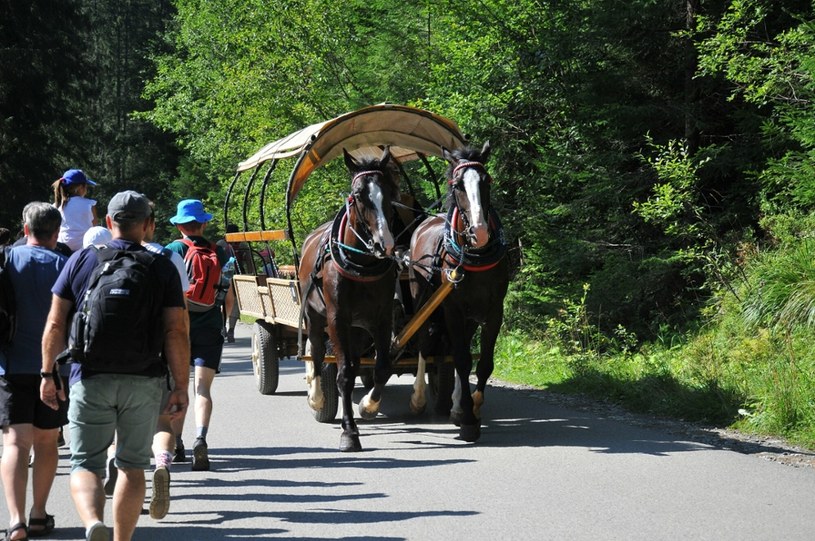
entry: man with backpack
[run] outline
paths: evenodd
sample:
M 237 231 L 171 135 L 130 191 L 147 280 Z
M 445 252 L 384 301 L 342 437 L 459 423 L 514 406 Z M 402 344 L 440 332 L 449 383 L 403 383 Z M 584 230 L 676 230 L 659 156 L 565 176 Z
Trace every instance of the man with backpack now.
M 113 496 L 113 531 L 116 541 L 132 538 L 141 511 L 146 489 L 144 470 L 150 467 L 152 443 L 168 366 L 176 384 L 164 412 L 180 417 L 187 408 L 189 347 L 187 313 L 178 273 L 169 258 L 149 253 L 142 245 L 151 211 L 149 199 L 133 190 L 115 194 L 108 205 L 106 222 L 114 237 L 105 247 L 89 247 L 73 254 L 52 288 L 52 303 L 42 340 L 42 378 L 40 392 L 42 400 L 53 408 L 57 408 L 57 397 L 64 394 L 47 375 L 53 373 L 58 358 L 71 358 L 69 421 L 71 456 L 71 493 L 79 515 L 86 528 L 86 540 L 103 541 L 110 538 L 110 532 L 103 522 L 105 497 L 102 479 L 105 472 L 107 450 L 116 434 L 116 463 L 118 478 Z M 67 351 L 65 337 L 71 332 Z
M 205 238 L 204 230 L 214 216 L 204 210 L 203 202 L 196 199 L 186 199 L 178 202 L 176 215 L 169 220 L 182 233 L 182 238 L 167 245 L 168 249 L 180 254 L 185 260 L 190 286 L 186 292 L 190 323 L 190 363 L 194 368 L 196 438 L 192 455 L 192 470 L 197 471 L 210 470 L 207 437 L 213 407 L 211 388 L 215 375 L 219 372 L 224 340 L 222 332 L 224 323 L 220 297 L 224 298 L 224 308 L 229 314 L 234 303 L 234 294 L 231 285 L 223 286 L 220 272 L 230 259 L 223 249 Z M 184 418 L 180 417 L 173 425 L 176 441 L 174 462 L 186 461 L 185 450 L 182 437 Z

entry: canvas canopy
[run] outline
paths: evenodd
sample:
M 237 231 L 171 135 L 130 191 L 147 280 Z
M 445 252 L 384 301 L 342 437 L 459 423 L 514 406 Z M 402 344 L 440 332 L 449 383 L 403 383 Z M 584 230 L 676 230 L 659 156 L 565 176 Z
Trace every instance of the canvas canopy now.
M 253 155 L 239 164 L 237 169 L 239 173 L 256 167 L 268 161 L 299 156 L 288 183 L 287 202 L 293 202 L 309 175 L 317 168 L 342 154 L 344 148 L 356 158 L 375 158 L 380 156 L 384 146 L 390 145 L 392 155 L 401 163 L 417 159 L 420 155 L 441 156 L 441 146 L 452 150 L 464 146 L 466 140 L 457 125 L 451 120 L 422 109 L 407 106 L 388 104 L 380 104 L 361 109 L 318 124 L 314 124 L 266 145 Z

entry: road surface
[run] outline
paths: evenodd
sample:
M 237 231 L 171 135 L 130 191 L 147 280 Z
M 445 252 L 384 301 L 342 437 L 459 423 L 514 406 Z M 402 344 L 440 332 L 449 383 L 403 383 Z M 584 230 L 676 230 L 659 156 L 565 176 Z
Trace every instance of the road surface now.
M 191 472 L 189 464 L 174 465 L 172 472 L 172 502 L 169 515 L 159 522 L 143 514 L 134 539 L 147 541 L 244 539 L 443 540 L 505 539 L 520 540 L 810 540 L 815 538 L 815 468 L 792 467 L 761 459 L 757 454 L 738 453 L 661 428 L 646 427 L 591 409 L 566 407 L 540 391 L 522 391 L 492 386 L 487 388 L 482 439 L 475 445 L 456 440 L 457 429 L 441 418 L 412 416 L 407 405 L 413 380 L 406 376 L 392 379 L 385 396 L 382 413 L 376 421 L 360 421 L 364 451 L 355 455 L 339 453 L 340 424 L 317 424 L 307 406 L 303 363 L 283 360 L 277 394 L 265 397 L 256 391 L 249 358 L 251 327 L 240 325 L 236 343 L 225 346 L 223 370 L 213 386 L 215 410 L 208 438 L 212 468 L 210 472 Z M 58 526 L 50 539 L 85 539 L 69 495 L 67 451 L 64 447 L 49 508 Z M 189 416 L 184 441 L 191 447 L 195 430 Z

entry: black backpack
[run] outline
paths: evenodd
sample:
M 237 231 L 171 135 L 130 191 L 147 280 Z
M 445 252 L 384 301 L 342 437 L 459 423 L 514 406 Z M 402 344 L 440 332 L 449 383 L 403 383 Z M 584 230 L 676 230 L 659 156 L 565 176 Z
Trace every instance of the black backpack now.
M 0 253 L 0 348 L 10 344 L 13 338 L 16 328 L 16 311 L 15 296 L 7 266 L 10 249 L 10 247 L 4 247 Z
M 92 273 L 87 290 L 73 318 L 69 338 L 69 349 L 73 360 L 92 370 L 113 373 L 139 374 L 161 362 L 161 353 L 163 345 L 162 309 L 158 294 L 161 286 L 152 267 L 157 256 L 147 251 L 118 250 L 110 248 L 95 248 L 99 264 Z

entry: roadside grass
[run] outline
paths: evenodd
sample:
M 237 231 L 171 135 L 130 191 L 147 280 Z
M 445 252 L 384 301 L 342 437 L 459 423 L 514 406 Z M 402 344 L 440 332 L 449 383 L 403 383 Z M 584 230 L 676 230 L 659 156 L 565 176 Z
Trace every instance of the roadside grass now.
M 635 353 L 599 354 L 595 353 L 565 354 L 560 347 L 511 332 L 502 336 L 497 347 L 495 377 L 507 381 L 529 385 L 559 393 L 584 395 L 618 404 L 632 411 L 697 422 L 720 427 L 729 427 L 752 433 L 782 437 L 793 443 L 815 449 L 815 365 L 811 354 L 796 361 L 790 360 L 789 347 L 801 352 L 810 352 L 814 337 L 811 333 L 801 333 L 788 344 L 778 343 L 767 332 L 753 336 L 725 337 L 721 333 L 709 332 L 696 335 L 683 344 L 669 348 L 648 343 Z

